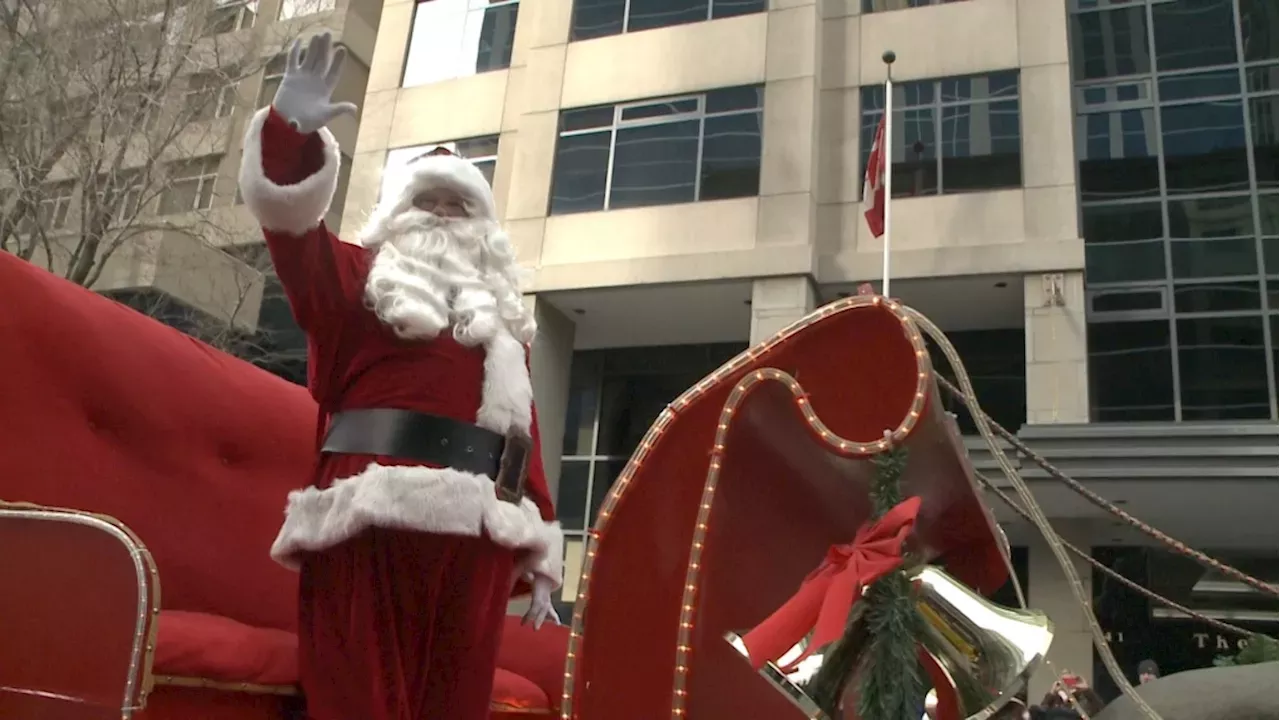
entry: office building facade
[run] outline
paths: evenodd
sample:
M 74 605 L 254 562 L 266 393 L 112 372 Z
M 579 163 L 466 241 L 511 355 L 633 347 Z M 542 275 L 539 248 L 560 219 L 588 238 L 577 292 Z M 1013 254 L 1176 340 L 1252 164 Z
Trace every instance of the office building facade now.
M 440 144 L 472 159 L 490 176 L 505 225 L 532 277 L 528 296 L 541 324 L 533 365 L 546 457 L 569 539 L 565 567 L 579 565 L 584 535 L 614 479 L 663 405 L 739 351 L 880 274 L 882 246 L 862 218 L 863 169 L 885 102 L 883 52 L 894 50 L 892 294 L 932 317 L 955 342 L 988 412 L 1066 470 L 1135 514 L 1192 544 L 1239 558 L 1276 556 L 1276 4 L 1274 0 L 707 0 L 546 0 L 521 7 L 519 0 L 387 0 L 383 8 L 352 165 L 342 232 L 351 237 L 379 197 L 383 173 Z M 1032 600 L 1059 623 L 1053 664 L 1088 675 L 1093 662 L 1087 632 L 1047 548 L 1001 507 Z M 1065 538 L 1103 557 L 1162 557 L 1140 533 L 1077 498 L 1025 461 L 1021 468 Z M 1078 567 L 1095 594 L 1110 585 Z M 990 458 L 975 442 L 974 461 L 989 469 Z M 1184 592 L 1204 578 L 1185 572 Z

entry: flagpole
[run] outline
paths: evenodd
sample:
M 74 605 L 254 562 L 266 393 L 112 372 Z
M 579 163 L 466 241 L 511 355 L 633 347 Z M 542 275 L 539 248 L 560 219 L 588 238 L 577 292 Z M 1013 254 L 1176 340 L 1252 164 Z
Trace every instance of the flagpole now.
M 892 190 L 893 134 L 892 116 L 893 108 L 893 87 L 891 68 L 897 55 L 890 49 L 882 54 L 882 60 L 886 66 L 885 97 L 884 170 L 884 213 L 882 267 L 882 296 L 890 297 L 890 272 L 891 205 Z

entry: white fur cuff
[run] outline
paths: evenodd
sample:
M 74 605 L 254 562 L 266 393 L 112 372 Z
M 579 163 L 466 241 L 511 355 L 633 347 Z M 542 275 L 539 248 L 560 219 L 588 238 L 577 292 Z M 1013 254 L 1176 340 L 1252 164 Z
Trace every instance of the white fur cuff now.
M 498 500 L 492 481 L 483 476 L 447 468 L 385 466 L 374 463 L 358 475 L 337 481 L 325 491 L 312 487 L 290 493 L 284 523 L 271 549 L 271 557 L 289 569 L 298 569 L 300 553 L 321 551 L 350 539 L 369 527 L 396 528 L 443 534 L 477 536 L 484 532 L 496 545 L 529 551 L 527 567 L 556 581 L 558 588 L 563 576 L 563 537 L 559 524 L 544 522 L 535 504 L 526 497 L 519 506 Z
M 267 178 L 263 169 L 263 129 L 270 111 L 269 107 L 259 110 L 250 120 L 244 141 L 239 181 L 242 198 L 264 230 L 301 235 L 315 228 L 328 211 L 337 187 L 340 162 L 339 146 L 330 132 L 323 128 L 318 131 L 323 142 L 324 163 L 318 171 L 297 184 L 291 185 L 278 185 Z
M 563 532 L 559 523 L 545 523 L 544 528 L 548 545 L 546 552 L 533 552 L 523 565 L 523 571 L 528 574 L 543 576 L 553 581 L 553 590 L 558 589 L 563 585 L 564 573 L 564 539 Z

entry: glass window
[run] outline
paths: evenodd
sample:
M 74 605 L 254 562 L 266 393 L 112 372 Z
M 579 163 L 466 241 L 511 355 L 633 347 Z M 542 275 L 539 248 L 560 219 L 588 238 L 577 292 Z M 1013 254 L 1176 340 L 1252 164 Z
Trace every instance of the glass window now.
M 894 198 L 1012 187 L 1021 185 L 1021 145 L 1017 71 L 894 85 L 892 188 Z M 863 174 L 884 107 L 883 85 L 862 88 L 861 149 Z
M 1011 428 L 1026 424 L 1026 374 L 1025 351 L 1026 339 L 1023 327 L 1007 329 L 975 330 L 948 332 L 947 336 L 960 356 L 984 410 L 1000 425 Z M 963 403 L 943 392 L 943 401 L 947 410 L 955 414 L 960 431 L 967 435 L 977 434 L 976 426 L 971 415 Z M 955 383 L 955 373 L 946 359 L 930 338 L 927 342 L 934 369 L 948 379 Z
M 1164 163 L 1168 192 L 1173 193 L 1216 192 L 1248 189 L 1250 183 L 1242 102 L 1238 99 L 1167 107 L 1161 109 L 1162 132 L 1165 156 Z
M 72 180 L 44 185 L 40 190 L 34 216 L 29 212 L 23 216 L 18 229 L 19 234 L 27 234 L 38 228 L 45 232 L 49 232 L 62 229 L 67 226 L 71 204 L 75 196 L 76 184 Z
M 891 11 L 945 4 L 961 0 L 862 0 L 862 9 L 864 13 Z
M 1071 47 L 1075 77 L 1079 80 L 1126 76 L 1151 72 L 1146 15 L 1146 7 L 1138 5 L 1105 11 L 1074 14 L 1071 19 Z
M 1175 420 L 1175 412 L 1170 327 L 1167 320 L 1137 322 L 1092 322 L 1088 324 L 1089 378 L 1091 390 L 1091 414 L 1096 422 L 1131 422 Z
M 702 95 L 562 111 L 560 118 L 560 135 L 557 145 L 549 215 L 672 204 L 758 195 L 759 188 L 763 94 L 758 86 L 712 91 Z
M 1247 195 L 1233 197 L 1188 199 L 1169 201 L 1172 272 L 1173 278 L 1256 276 L 1258 271 L 1257 234 L 1254 227 L 1252 198 Z
M 1091 285 L 1126 282 L 1158 280 L 1165 276 L 1163 211 L 1160 202 L 1149 203 L 1097 206 L 1085 206 L 1082 212 L 1082 225 L 1086 256 L 1086 280 Z
M 283 77 L 287 64 L 287 56 L 282 54 L 274 57 L 264 66 L 263 77 L 260 87 L 257 106 L 260 108 L 265 107 L 272 103 Z
M 1277 11 L 1278 3 L 1274 0 L 1239 0 L 1242 42 L 1246 61 L 1274 61 L 1278 56 L 1277 34 L 1280 21 Z
M 513 0 L 491 3 L 480 0 L 419 0 L 415 8 L 402 85 L 410 87 L 507 68 L 510 64 L 519 4 Z
M 1154 109 L 1096 113 L 1079 116 L 1076 121 L 1076 137 L 1080 190 L 1084 201 L 1098 201 L 1157 195 L 1160 190 L 1157 129 L 1154 120 Z
M 763 12 L 767 6 L 766 0 L 575 0 L 569 41 L 578 41 L 630 32 L 634 32 L 754 13 Z
M 172 163 L 168 168 L 168 184 L 161 196 L 159 214 L 164 215 L 208 209 L 212 206 L 214 190 L 221 156 L 206 156 L 206 157 Z
M 1183 420 L 1265 419 L 1271 416 L 1270 398 L 1272 393 L 1268 392 L 1267 367 L 1268 358 L 1264 341 L 1262 316 L 1245 317 L 1214 317 L 1182 319 L 1177 322 L 1182 409 Z
M 1256 178 L 1258 186 L 1264 188 L 1275 188 L 1280 174 L 1280 165 L 1277 160 L 1280 156 L 1280 143 L 1277 136 L 1280 129 L 1280 114 L 1276 111 L 1280 103 L 1280 96 L 1273 95 L 1248 99 Z
M 203 33 L 207 36 L 212 36 L 249 28 L 253 26 L 258 12 L 258 0 L 216 0 L 214 9 L 207 16 Z
M 196 121 L 227 117 L 234 111 L 236 87 L 226 72 L 209 72 L 195 73 L 188 78 L 188 84 L 184 99 L 185 111 L 189 118 Z
M 307 16 L 323 12 L 328 12 L 336 9 L 336 0 L 282 0 L 279 16 L 279 20 L 288 20 Z
M 565 530 L 581 530 L 585 528 L 587 507 L 583 500 L 588 496 L 591 461 L 564 459 L 561 464 L 557 496 L 557 518 Z
M 406 166 L 414 160 L 438 148 L 444 148 L 456 155 L 471 161 L 492 185 L 498 150 L 499 136 L 494 135 L 395 149 L 388 152 L 383 174 L 382 184 L 379 196 L 381 200 L 388 186 Z
M 1237 59 L 1233 0 L 1172 0 L 1151 5 L 1154 26 L 1156 67 L 1161 71 L 1206 67 L 1235 63 Z

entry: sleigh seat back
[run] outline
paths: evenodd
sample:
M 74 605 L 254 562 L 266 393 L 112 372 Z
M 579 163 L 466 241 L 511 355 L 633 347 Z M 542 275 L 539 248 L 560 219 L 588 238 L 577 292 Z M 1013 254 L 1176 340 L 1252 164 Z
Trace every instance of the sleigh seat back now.
M 118 521 L 103 515 L 24 504 L 0 504 L 0 638 L 6 650 L 0 654 L 0 717 L 47 720 L 127 720 L 143 705 L 150 690 L 150 666 L 160 594 L 159 582 L 150 554 L 138 538 Z

